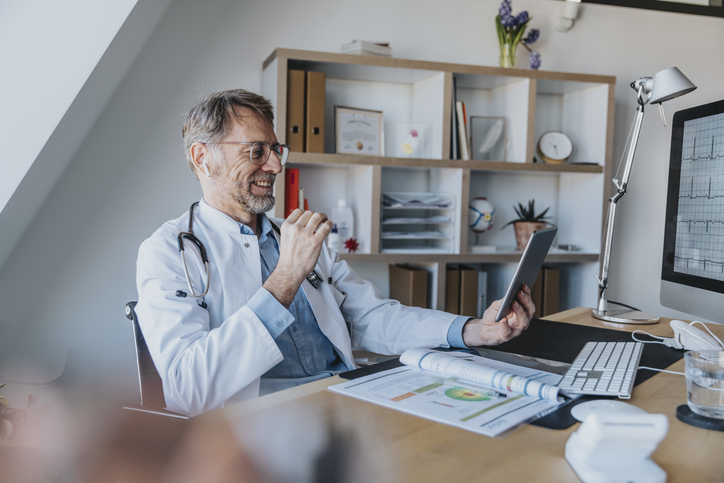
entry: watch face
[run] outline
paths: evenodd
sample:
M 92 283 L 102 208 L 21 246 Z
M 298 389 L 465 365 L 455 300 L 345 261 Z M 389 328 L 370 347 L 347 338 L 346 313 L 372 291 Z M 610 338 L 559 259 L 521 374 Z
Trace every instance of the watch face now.
M 538 149 L 541 155 L 551 161 L 565 161 L 572 153 L 573 147 L 572 142 L 567 135 L 559 131 L 550 131 L 541 135 L 538 144 Z

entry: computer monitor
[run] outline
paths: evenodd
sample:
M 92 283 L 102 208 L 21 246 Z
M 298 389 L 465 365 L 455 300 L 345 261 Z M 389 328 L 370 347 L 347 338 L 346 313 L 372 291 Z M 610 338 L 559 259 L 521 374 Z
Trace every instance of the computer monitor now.
M 724 322 L 724 100 L 676 112 L 673 119 L 663 256 L 660 300 L 662 305 L 698 317 L 717 322 Z

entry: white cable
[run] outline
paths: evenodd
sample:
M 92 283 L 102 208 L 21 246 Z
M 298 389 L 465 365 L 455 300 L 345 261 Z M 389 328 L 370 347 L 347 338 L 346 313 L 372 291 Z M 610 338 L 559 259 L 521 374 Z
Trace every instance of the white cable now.
M 644 366 L 640 366 L 639 365 L 638 370 L 643 369 L 651 370 L 652 371 L 663 372 L 680 375 L 684 375 L 685 377 L 685 373 L 672 371 L 661 369 L 653 368 Z

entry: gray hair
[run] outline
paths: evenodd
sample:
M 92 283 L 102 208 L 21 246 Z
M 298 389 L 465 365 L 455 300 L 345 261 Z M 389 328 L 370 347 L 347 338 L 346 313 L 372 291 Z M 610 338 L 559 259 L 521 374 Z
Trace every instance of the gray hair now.
M 228 133 L 233 120 L 241 121 L 242 117 L 239 108 L 249 108 L 273 125 L 274 121 L 273 106 L 268 99 L 258 94 L 241 89 L 233 89 L 216 92 L 207 96 L 197 103 L 188 113 L 182 128 L 182 134 L 186 159 L 191 170 L 195 173 L 193 161 L 190 151 L 191 145 L 197 142 L 208 144 L 221 141 Z

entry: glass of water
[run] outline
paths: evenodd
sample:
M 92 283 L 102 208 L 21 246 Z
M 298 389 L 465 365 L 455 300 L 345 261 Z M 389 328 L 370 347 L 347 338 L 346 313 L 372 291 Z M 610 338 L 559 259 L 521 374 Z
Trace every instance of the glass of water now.
M 724 351 L 690 351 L 685 354 L 685 367 L 687 391 L 687 403 L 690 409 L 695 413 L 702 416 L 711 418 L 724 419 Z

